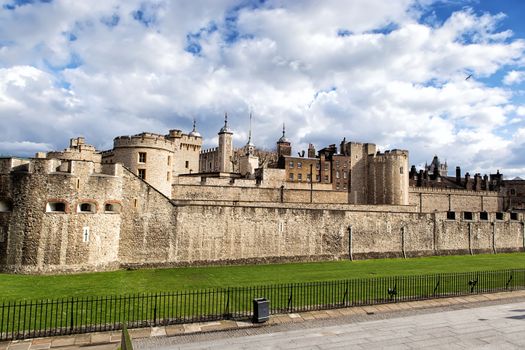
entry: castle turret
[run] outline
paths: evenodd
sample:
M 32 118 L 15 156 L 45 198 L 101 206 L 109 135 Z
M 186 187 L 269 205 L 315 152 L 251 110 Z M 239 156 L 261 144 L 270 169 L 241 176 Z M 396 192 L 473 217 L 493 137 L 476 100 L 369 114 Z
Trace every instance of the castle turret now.
M 227 122 L 227 114 L 225 114 L 225 119 L 224 126 L 220 130 L 218 134 L 219 136 L 218 156 L 219 164 L 219 172 L 226 172 L 230 173 L 233 172 L 233 166 L 232 162 L 233 156 L 233 144 L 232 140 L 233 136 L 233 132 L 229 128 Z
M 277 141 L 277 149 L 278 157 L 285 156 L 291 156 L 291 145 L 290 141 L 286 138 L 285 133 L 285 124 L 283 123 L 282 137 Z
M 409 186 L 407 173 L 408 165 L 408 151 L 404 150 L 393 150 L 368 156 L 368 204 L 408 205 L 408 190 Z

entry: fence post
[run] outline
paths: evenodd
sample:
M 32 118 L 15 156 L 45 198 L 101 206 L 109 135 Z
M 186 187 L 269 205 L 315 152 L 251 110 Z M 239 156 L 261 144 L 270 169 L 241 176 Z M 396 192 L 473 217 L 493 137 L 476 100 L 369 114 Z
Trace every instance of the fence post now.
M 71 298 L 71 302 L 70 319 L 70 334 L 73 330 L 74 326 L 74 313 L 73 309 L 74 305 L 73 301 L 73 297 Z
M 154 326 L 157 326 L 157 293 L 155 293 L 154 310 L 154 321 L 153 319 Z

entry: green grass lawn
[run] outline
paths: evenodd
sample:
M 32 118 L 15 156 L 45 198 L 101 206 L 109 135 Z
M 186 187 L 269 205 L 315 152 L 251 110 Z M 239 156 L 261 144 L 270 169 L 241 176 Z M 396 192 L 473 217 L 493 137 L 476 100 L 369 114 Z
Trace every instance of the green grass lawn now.
M 385 276 L 425 274 L 525 268 L 525 253 L 513 253 L 509 254 L 435 257 L 403 259 L 382 259 L 355 261 L 336 261 L 332 262 L 229 266 L 181 268 L 167 269 L 147 269 L 128 271 L 123 270 L 111 272 L 52 276 L 36 276 L 0 274 L 0 300 L 56 298 L 98 295 L 99 296 L 132 293 L 199 289 L 214 287 L 227 287 L 336 280 Z

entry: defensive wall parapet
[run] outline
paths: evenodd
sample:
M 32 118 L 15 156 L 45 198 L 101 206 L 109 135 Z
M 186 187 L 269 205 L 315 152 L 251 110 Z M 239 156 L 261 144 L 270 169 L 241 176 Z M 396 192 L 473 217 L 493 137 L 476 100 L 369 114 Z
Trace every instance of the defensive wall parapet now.
M 150 148 L 173 152 L 175 145 L 173 141 L 168 139 L 163 135 L 151 133 L 142 133 L 137 135 L 127 136 L 119 136 L 114 139 L 114 149 L 119 148 L 127 148 L 131 147 Z
M 498 212 L 503 211 L 504 198 L 498 192 L 492 191 L 478 191 L 455 189 L 425 188 L 416 187 L 409 188 L 409 203 L 418 207 L 418 211 L 422 212 L 445 211 L 461 211 L 480 212 L 484 211 L 489 212 Z

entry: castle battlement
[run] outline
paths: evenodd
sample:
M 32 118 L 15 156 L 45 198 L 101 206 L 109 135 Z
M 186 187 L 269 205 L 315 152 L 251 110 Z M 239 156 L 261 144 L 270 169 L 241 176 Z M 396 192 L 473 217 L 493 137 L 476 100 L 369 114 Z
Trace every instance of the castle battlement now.
M 408 157 L 409 152 L 408 151 L 408 150 L 393 149 L 391 150 L 386 150 L 383 152 L 379 152 L 379 151 L 372 156 L 375 158 L 383 158 L 394 157 L 403 156 Z
M 166 150 L 172 152 L 176 145 L 174 141 L 168 139 L 163 135 L 152 133 L 143 133 L 130 136 L 119 136 L 114 139 L 114 148 L 138 147 L 147 148 L 153 148 Z
M 463 189 L 444 188 L 438 187 L 416 187 L 412 186 L 408 189 L 410 193 L 427 193 L 440 194 L 463 195 L 470 195 L 479 197 L 480 196 L 499 196 L 499 192 L 495 191 L 478 191 Z
M 218 147 L 214 147 L 216 148 L 213 148 L 201 150 L 200 154 L 206 154 L 216 152 L 218 151 Z

